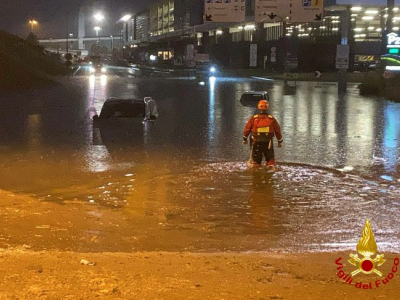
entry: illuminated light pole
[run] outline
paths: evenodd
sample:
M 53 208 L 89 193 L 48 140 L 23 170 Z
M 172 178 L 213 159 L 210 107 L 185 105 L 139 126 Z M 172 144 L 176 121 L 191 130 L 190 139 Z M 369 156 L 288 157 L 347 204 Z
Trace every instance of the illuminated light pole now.
M 101 23 L 105 18 L 104 14 L 100 12 L 97 13 L 93 16 L 96 21 L 98 22 L 96 23 Z M 100 40 L 99 31 L 102 29 L 98 26 L 94 27 L 94 29 L 96 31 L 96 35 L 98 38 L 98 44 L 100 48 Z
M 95 27 L 94 28 L 95 32 L 96 30 L 96 35 L 98 38 L 98 43 L 97 41 L 99 49 L 100 49 L 100 39 L 99 32 L 101 29 L 101 28 L 97 26 Z

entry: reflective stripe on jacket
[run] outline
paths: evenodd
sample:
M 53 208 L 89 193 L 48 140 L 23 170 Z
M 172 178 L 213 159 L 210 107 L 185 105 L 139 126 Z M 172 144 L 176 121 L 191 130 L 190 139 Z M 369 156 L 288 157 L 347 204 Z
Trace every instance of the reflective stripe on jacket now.
M 259 113 L 252 116 L 248 121 L 244 128 L 243 137 L 247 138 L 251 132 L 255 136 L 259 135 L 270 136 L 271 139 L 275 135 L 279 142 L 283 141 L 283 139 L 280 126 L 276 119 L 271 115 L 263 113 Z

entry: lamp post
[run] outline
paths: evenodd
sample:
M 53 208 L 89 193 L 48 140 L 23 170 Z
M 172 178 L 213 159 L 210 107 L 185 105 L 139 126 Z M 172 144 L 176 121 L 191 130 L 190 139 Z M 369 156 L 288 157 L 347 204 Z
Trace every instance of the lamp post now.
M 66 22 L 66 53 L 69 54 L 69 13 L 67 13 Z
M 101 23 L 105 18 L 104 14 L 100 12 L 99 12 L 94 15 L 93 16 L 96 21 L 97 24 Z M 100 39 L 99 32 L 101 29 L 98 25 L 94 27 L 95 32 L 96 30 L 96 35 L 98 38 L 98 44 L 100 47 Z

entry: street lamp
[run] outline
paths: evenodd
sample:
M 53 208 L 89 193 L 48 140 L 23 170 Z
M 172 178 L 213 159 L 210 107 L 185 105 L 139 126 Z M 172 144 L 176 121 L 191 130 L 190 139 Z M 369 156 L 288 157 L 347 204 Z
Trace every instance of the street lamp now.
M 129 21 L 132 17 L 132 15 L 128 14 L 124 16 L 119 20 L 118 19 L 117 23 L 124 22 L 125 22 Z
M 35 31 L 34 30 L 34 26 L 39 24 L 38 23 L 36 20 L 32 19 L 33 20 L 29 20 L 29 22 L 31 26 L 31 32 Z
M 102 29 L 100 27 L 96 26 L 97 27 L 94 27 L 95 32 L 96 30 L 96 36 L 99 36 L 99 31 Z
M 98 22 L 99 20 L 99 22 L 104 20 L 105 16 L 101 13 L 98 13 L 94 15 L 94 17 Z

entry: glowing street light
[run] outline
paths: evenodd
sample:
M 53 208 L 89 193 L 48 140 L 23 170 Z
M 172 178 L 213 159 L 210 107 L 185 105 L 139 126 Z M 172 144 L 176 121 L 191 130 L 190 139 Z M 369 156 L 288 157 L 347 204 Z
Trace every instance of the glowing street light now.
M 105 16 L 101 13 L 98 13 L 94 15 L 94 17 L 98 22 L 99 20 L 99 22 L 104 20 Z
M 96 30 L 96 36 L 99 36 L 99 31 L 102 29 L 100 27 L 96 26 L 97 27 L 94 27 L 95 32 Z
M 29 20 L 29 22 L 31 26 L 31 30 L 33 33 L 34 30 L 34 26 L 37 25 L 38 25 L 38 21 L 37 21 L 33 19 L 31 20 Z
M 132 17 L 132 15 L 128 14 L 124 16 L 117 22 L 125 22 L 129 21 Z

